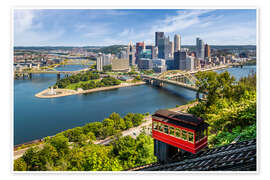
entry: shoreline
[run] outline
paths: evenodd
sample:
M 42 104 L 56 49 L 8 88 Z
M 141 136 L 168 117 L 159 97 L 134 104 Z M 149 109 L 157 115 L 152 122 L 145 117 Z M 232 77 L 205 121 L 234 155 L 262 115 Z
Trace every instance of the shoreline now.
M 83 90 L 79 91 L 68 89 L 54 89 L 55 92 L 58 92 L 62 94 L 50 95 L 45 95 L 49 92 L 49 88 L 42 91 L 36 94 L 35 93 L 35 97 L 40 98 L 54 98 L 68 96 L 72 95 L 83 94 L 95 92 L 104 91 L 114 89 L 125 87 L 134 86 L 145 84 L 147 83 L 145 82 L 138 82 L 134 83 L 121 83 L 120 85 L 105 87 L 96 88 L 87 90 Z

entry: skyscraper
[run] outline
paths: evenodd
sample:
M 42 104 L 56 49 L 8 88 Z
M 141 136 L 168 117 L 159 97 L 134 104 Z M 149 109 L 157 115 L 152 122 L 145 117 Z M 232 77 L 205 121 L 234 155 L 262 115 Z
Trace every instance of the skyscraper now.
M 205 57 L 209 57 L 207 58 L 211 57 L 211 52 L 210 47 L 207 43 L 205 46 Z
M 175 69 L 184 70 L 186 70 L 186 59 L 188 55 L 186 51 L 178 51 L 174 53 L 174 61 Z
M 103 71 L 103 65 L 102 58 L 103 60 L 102 55 L 101 53 L 100 53 L 97 58 L 96 65 L 96 70 L 99 71 Z
M 174 41 L 170 41 L 170 55 L 172 59 L 174 55 Z
M 127 55 L 129 60 L 129 64 L 130 66 L 134 66 L 135 64 L 135 59 L 136 61 L 135 54 L 136 50 L 134 44 L 133 46 L 132 42 L 129 42 L 127 49 Z
M 181 50 L 181 36 L 177 34 L 175 34 L 174 39 L 174 52 L 176 52 L 180 50 Z
M 196 38 L 196 48 L 197 50 L 196 54 L 198 58 L 204 59 L 204 43 L 202 39 L 198 38 Z
M 155 32 L 155 46 L 158 46 L 158 43 L 160 39 L 164 39 L 164 32 Z
M 166 59 L 167 59 L 171 57 L 172 56 L 171 53 L 171 43 L 169 35 L 168 37 L 164 37 L 164 57 L 161 58 Z

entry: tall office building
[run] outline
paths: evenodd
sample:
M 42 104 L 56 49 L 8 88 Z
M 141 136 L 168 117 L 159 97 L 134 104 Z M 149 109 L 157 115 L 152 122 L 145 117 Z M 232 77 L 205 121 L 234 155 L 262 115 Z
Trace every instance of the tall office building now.
M 139 56 L 144 49 L 145 49 L 145 45 L 144 42 L 137 42 L 136 45 L 136 50 L 135 54 L 136 58 L 136 64 L 138 64 Z
M 211 52 L 210 47 L 207 43 L 205 46 L 205 57 L 209 57 L 207 58 L 211 57 Z
M 164 32 L 155 32 L 155 46 L 158 46 L 158 43 L 160 39 L 164 39 Z
M 191 56 L 187 56 L 186 59 L 185 63 L 186 61 L 186 66 L 185 70 L 192 71 L 194 70 L 195 57 Z
M 187 51 L 178 51 L 174 53 L 174 61 L 175 69 L 184 70 L 186 70 L 186 59 L 188 55 Z
M 173 58 L 174 54 L 174 41 L 170 41 L 170 57 Z
M 97 71 L 103 71 L 103 67 L 102 56 L 103 55 L 99 54 L 96 61 L 96 67 Z
M 131 43 L 133 42 L 129 42 L 127 49 L 127 57 L 129 61 L 129 65 L 132 66 L 134 66 L 136 62 L 135 63 L 136 58 L 135 55 L 136 51 L 135 46 Z
M 152 59 L 154 59 L 158 58 L 158 47 L 155 46 L 153 49 L 152 54 Z
M 181 50 L 181 36 L 177 34 L 175 34 L 174 39 L 174 52 L 176 52 L 180 50 Z
M 204 43 L 202 39 L 198 38 L 196 38 L 196 47 L 197 51 L 196 54 L 198 58 L 204 59 L 204 51 L 205 53 L 204 48 Z
M 171 43 L 169 35 L 168 37 L 165 37 L 164 40 L 164 55 L 163 59 L 167 59 L 172 57 L 171 52 Z

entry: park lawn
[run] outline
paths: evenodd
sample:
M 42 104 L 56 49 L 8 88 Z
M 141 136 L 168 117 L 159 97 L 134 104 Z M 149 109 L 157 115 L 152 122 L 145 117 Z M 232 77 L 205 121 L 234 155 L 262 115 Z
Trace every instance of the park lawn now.
M 77 83 L 73 83 L 68 85 L 66 88 L 67 89 L 69 89 L 76 90 L 78 86 L 79 88 L 82 84 L 86 84 L 92 81 L 97 82 L 101 80 L 102 79 L 95 79 L 95 80 L 81 81 Z

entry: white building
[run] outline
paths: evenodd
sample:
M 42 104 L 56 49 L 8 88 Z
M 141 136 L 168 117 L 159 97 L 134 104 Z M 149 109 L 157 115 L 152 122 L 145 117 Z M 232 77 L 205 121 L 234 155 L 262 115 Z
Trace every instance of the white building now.
M 195 57 L 191 56 L 187 56 L 186 59 L 186 70 L 189 71 L 194 71 L 194 65 Z
M 180 51 L 181 49 L 181 36 L 177 34 L 175 34 L 174 39 L 174 52 Z

